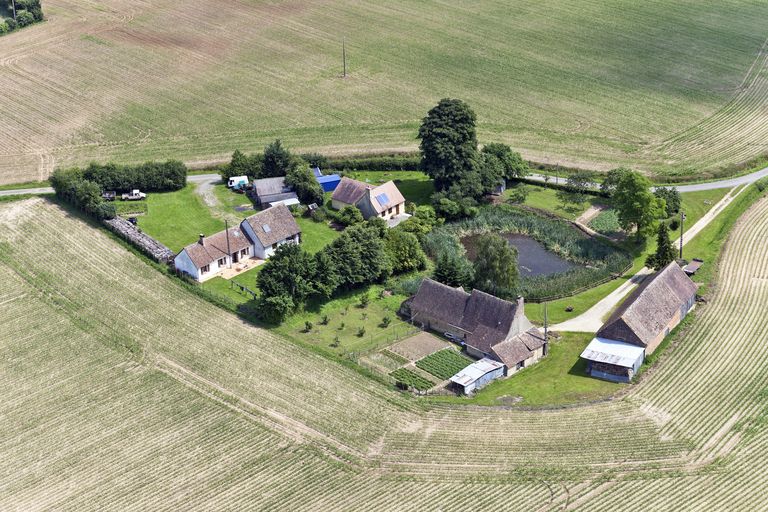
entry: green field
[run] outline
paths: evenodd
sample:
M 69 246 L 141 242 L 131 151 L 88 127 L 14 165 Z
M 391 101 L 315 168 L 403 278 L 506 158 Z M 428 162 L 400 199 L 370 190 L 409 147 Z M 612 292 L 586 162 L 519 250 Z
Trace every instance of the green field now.
M 277 137 L 299 151 L 321 150 L 329 154 L 389 152 L 417 147 L 416 130 L 426 111 L 444 96 L 463 98 L 477 111 L 479 140 L 509 142 L 530 159 L 556 165 L 607 169 L 623 163 L 675 177 L 707 178 L 722 166 L 761 154 L 768 126 L 762 105 L 766 93 L 764 41 L 768 4 L 743 0 L 716 2 L 634 2 L 627 0 L 485 0 L 469 4 L 457 1 L 327 2 L 294 1 L 287 4 L 261 0 L 218 5 L 213 13 L 202 0 L 142 3 L 117 0 L 107 10 L 96 4 L 72 4 L 50 0 L 45 9 L 57 23 L 41 24 L 2 40 L 0 52 L 8 58 L 0 75 L 0 107 L 6 119 L 0 131 L 0 183 L 41 180 L 57 165 L 84 164 L 93 159 L 125 162 L 174 157 L 199 163 L 228 157 L 235 148 L 255 152 Z M 341 39 L 346 41 L 348 77 L 342 78 Z

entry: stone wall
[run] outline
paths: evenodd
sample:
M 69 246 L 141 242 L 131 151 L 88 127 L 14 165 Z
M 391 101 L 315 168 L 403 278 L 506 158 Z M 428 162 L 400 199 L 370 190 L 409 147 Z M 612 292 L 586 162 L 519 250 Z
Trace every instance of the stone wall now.
M 169 263 L 173 261 L 175 253 L 158 241 L 137 229 L 134 225 L 125 219 L 118 217 L 103 221 L 109 229 L 128 241 L 137 248 L 158 262 L 165 263 Z

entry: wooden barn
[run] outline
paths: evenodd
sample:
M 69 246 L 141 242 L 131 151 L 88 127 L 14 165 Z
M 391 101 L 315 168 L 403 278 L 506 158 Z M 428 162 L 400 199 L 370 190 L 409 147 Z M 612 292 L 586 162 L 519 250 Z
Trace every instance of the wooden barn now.
M 668 266 L 649 277 L 640 285 L 610 317 L 581 355 L 587 362 L 587 371 L 593 376 L 609 380 L 627 382 L 631 380 L 645 357 L 653 353 L 662 341 L 681 321 L 694 306 L 697 287 L 675 261 Z

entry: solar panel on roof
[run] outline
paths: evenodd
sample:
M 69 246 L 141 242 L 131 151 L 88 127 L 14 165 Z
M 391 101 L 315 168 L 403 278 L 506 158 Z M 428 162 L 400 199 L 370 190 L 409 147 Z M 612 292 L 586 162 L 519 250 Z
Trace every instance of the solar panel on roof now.
M 377 201 L 382 205 L 385 205 L 389 203 L 389 199 L 386 193 L 383 193 L 376 196 Z
M 271 232 L 271 229 L 269 225 L 266 224 L 262 226 L 262 227 L 265 233 L 267 233 Z

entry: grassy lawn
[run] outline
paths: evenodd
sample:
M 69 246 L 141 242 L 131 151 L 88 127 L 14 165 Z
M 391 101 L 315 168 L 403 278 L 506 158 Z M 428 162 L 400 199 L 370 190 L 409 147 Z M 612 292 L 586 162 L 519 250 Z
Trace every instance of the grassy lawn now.
M 523 184 L 530 191 L 524 203 L 527 206 L 547 211 L 566 219 L 573 220 L 583 213 L 591 204 L 603 202 L 607 199 L 590 196 L 588 201 L 579 206 L 570 205 L 564 206 L 557 197 L 556 190 L 529 184 Z M 505 198 L 509 196 L 513 187 L 510 187 L 504 194 Z
M 717 189 L 694 192 L 681 193 L 682 204 L 681 208 L 685 214 L 686 218 L 685 223 L 685 229 L 690 228 L 694 224 L 731 190 L 729 189 Z
M 600 399 L 611 395 L 623 387 L 623 385 L 592 378 L 585 374 L 586 363 L 578 357 L 594 335 L 587 333 L 564 333 L 559 340 L 550 339 L 549 355 L 536 364 L 506 379 L 497 380 L 481 390 L 472 398 L 455 397 L 437 398 L 437 400 L 457 401 L 463 403 L 474 403 L 480 405 L 493 405 L 517 403 L 522 406 L 555 406 Z M 518 397 L 523 399 L 515 402 Z
M 294 314 L 281 325 L 275 328 L 276 332 L 305 344 L 313 345 L 326 352 L 339 356 L 346 356 L 354 358 L 358 355 L 388 345 L 415 331 L 411 326 L 397 318 L 396 312 L 405 297 L 398 295 L 380 298 L 383 286 L 374 285 L 367 288 L 351 292 L 320 305 L 309 305 L 305 311 Z M 360 299 L 365 293 L 370 297 L 370 302 L 366 308 L 360 307 Z M 308 321 L 313 324 L 311 331 L 306 332 L 304 324 Z M 384 328 L 383 317 L 390 317 L 390 324 Z M 329 322 L 323 326 L 322 321 L 326 314 Z M 364 333 L 360 336 L 360 328 L 364 328 Z
M 327 222 L 315 222 L 310 218 L 303 217 L 295 219 L 302 231 L 302 247 L 308 252 L 313 254 L 319 251 L 328 244 L 340 236 L 341 232 L 331 228 Z
M 148 203 L 146 200 L 136 201 L 123 201 L 115 200 L 114 204 L 117 215 L 121 216 L 144 215 L 148 212 Z
M 419 171 L 358 171 L 349 173 L 349 177 L 376 185 L 393 180 L 407 201 L 417 204 L 429 204 L 431 195 L 434 191 L 433 182 L 427 175 Z
M 200 233 L 210 235 L 224 229 L 224 222 L 212 216 L 210 210 L 195 191 L 196 184 L 190 184 L 180 191 L 161 193 L 150 193 L 147 197 L 148 214 L 138 218 L 138 224 L 141 229 L 167 246 L 174 251 L 179 251 L 185 246 L 196 241 Z
M 251 208 L 253 205 L 247 195 L 234 192 L 228 188 L 223 183 L 213 186 L 213 192 L 219 203 L 217 208 L 226 213 L 234 215 L 240 218 L 245 218 L 257 212 Z M 252 209 L 241 211 L 234 209 L 240 206 L 248 206 Z

